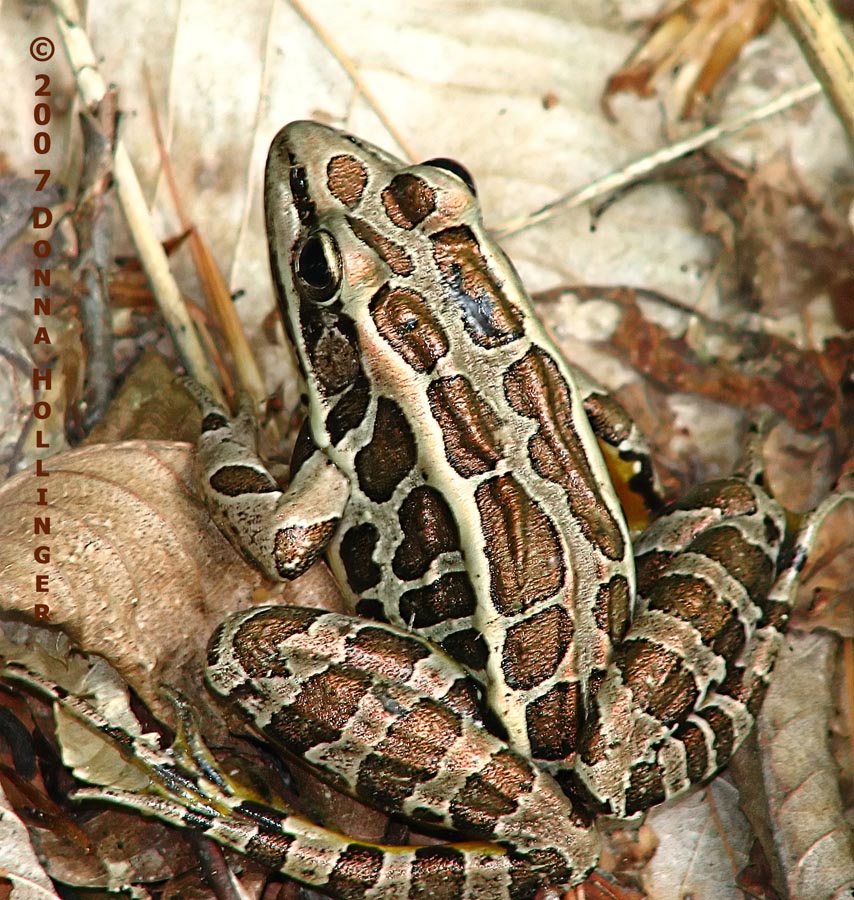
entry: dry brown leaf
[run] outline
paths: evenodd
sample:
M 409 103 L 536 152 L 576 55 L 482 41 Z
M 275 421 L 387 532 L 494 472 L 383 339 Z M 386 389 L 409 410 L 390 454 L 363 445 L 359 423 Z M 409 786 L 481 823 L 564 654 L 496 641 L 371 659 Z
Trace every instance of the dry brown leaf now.
M 827 737 L 833 709 L 833 687 L 838 649 L 835 638 L 819 633 L 805 635 L 793 633 L 789 637 L 776 669 L 759 721 L 758 739 L 761 748 L 762 790 L 771 808 L 770 824 L 773 835 L 773 849 L 768 847 L 792 900 L 827 900 L 851 896 L 854 886 L 854 871 L 850 827 L 845 818 L 839 794 L 837 768 L 830 754 Z
M 643 873 L 643 882 L 649 900 L 690 897 L 705 900 L 743 900 L 743 895 L 737 885 L 739 871 L 746 865 L 750 838 L 749 826 L 737 807 L 738 793 L 726 780 L 718 778 L 704 790 L 652 811 L 647 820 L 658 836 L 660 843 L 656 853 Z
M 668 103 L 686 117 L 694 115 L 747 43 L 767 28 L 774 15 L 774 0 L 671 0 L 655 18 L 654 30 L 623 66 L 609 78 L 603 99 L 606 109 L 613 94 L 630 90 L 641 96 L 649 96 L 667 83 Z
M 618 395 L 645 435 L 649 435 L 665 471 L 679 474 L 665 479 L 670 490 L 733 471 L 742 454 L 747 425 L 769 410 L 785 418 L 780 429 L 772 432 L 771 452 L 765 456 L 771 483 L 785 505 L 800 512 L 813 507 L 826 495 L 839 474 L 839 462 L 848 458 L 854 447 L 854 415 L 848 381 L 854 368 L 854 338 L 847 336 L 830 340 L 822 351 L 799 348 L 794 342 L 770 332 L 771 320 L 752 321 L 751 326 L 715 321 L 659 294 L 626 288 L 574 286 L 539 294 L 541 315 L 568 356 L 596 375 Z M 798 431 L 810 431 L 812 438 L 800 438 Z
M 87 852 L 82 853 L 80 848 L 69 844 L 56 831 L 37 828 L 32 830 L 32 839 L 40 858 L 45 859 L 50 876 L 65 885 L 84 890 L 107 889 L 113 891 L 121 890 L 130 882 L 141 884 L 164 881 L 193 867 L 197 863 L 192 852 L 185 842 L 175 840 L 174 830 L 162 824 L 128 812 L 108 810 L 82 822 L 91 842 Z
M 29 469 L 0 486 L 0 507 L 6 511 L 0 526 L 0 570 L 4 571 L 4 610 L 33 616 L 35 576 L 49 574 L 50 623 L 64 629 L 79 646 L 107 657 L 150 704 L 157 708 L 156 692 L 161 684 L 183 686 L 198 680 L 208 637 L 227 613 L 246 607 L 263 584 L 262 576 L 240 558 L 214 525 L 191 489 L 190 446 L 176 443 L 134 441 L 83 448 L 50 458 L 51 534 L 48 542 L 33 534 L 33 520 L 47 511 L 38 505 L 36 490 L 42 483 Z M 311 596 L 318 603 L 323 599 L 302 582 L 291 586 L 290 598 Z M 34 549 L 43 544 L 50 544 L 51 565 L 41 564 L 34 559 Z
M 795 620 L 798 627 L 806 630 L 827 629 L 844 638 L 854 638 L 854 501 L 840 505 L 829 517 L 819 532 L 815 548 L 808 561 L 799 594 L 798 615 Z
M 3 895 L 10 900 L 57 900 L 58 896 L 55 892 L 54 888 L 32 848 L 27 830 L 8 803 L 0 788 L 0 876 L 4 891 L 11 885 L 11 890 Z
M 811 196 L 799 179 L 796 167 L 788 157 L 779 157 L 762 166 L 747 178 L 744 202 L 745 217 L 740 226 L 740 243 L 738 255 L 744 281 L 751 286 L 757 302 L 766 314 L 778 317 L 793 311 L 803 313 L 817 298 L 831 297 L 839 325 L 844 328 L 851 328 L 854 300 L 851 286 L 854 282 L 854 247 L 849 226 L 841 212 L 825 199 Z

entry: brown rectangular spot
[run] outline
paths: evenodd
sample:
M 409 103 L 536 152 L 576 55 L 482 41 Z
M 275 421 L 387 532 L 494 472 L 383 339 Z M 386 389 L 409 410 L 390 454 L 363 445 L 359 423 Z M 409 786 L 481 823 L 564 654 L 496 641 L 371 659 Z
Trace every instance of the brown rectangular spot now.
M 526 711 L 526 721 L 532 756 L 538 759 L 549 760 L 557 760 L 567 758 L 575 749 L 578 742 L 578 726 L 582 710 L 579 686 L 577 682 L 568 682 L 558 684 L 546 693 L 530 703 Z
M 397 487 L 414 467 L 417 456 L 415 437 L 405 414 L 395 401 L 386 397 L 380 397 L 377 402 L 372 435 L 369 442 L 355 455 L 355 468 L 360 487 L 369 499 L 381 503 L 388 501 Z
M 555 604 L 509 628 L 506 635 L 502 655 L 502 666 L 508 686 L 516 690 L 529 690 L 553 675 L 564 658 L 572 637 L 572 625 L 565 610 Z
M 478 486 L 474 497 L 481 517 L 485 552 L 489 565 L 491 598 L 498 612 L 505 615 L 515 615 L 556 594 L 562 587 L 566 575 L 561 542 L 554 524 L 513 475 L 509 474 L 488 479 Z
M 404 536 L 395 553 L 392 564 L 393 573 L 403 580 L 411 580 L 421 577 L 427 570 L 433 560 L 443 553 L 459 549 L 459 531 L 450 507 L 440 492 L 426 485 L 414 488 L 402 503 L 398 515 L 401 530 Z
M 465 329 L 475 344 L 488 349 L 506 345 L 522 336 L 524 329 L 522 313 L 509 299 L 484 255 L 473 232 L 467 226 L 455 226 L 430 236 L 434 245 L 434 258 L 444 281 L 450 290 L 450 298 L 458 307 Z
M 534 468 L 540 476 L 564 487 L 571 510 L 580 523 L 585 536 L 598 547 L 602 554 L 611 560 L 621 560 L 625 553 L 625 545 L 620 527 L 610 513 L 600 492 L 584 448 L 578 438 L 572 415 L 572 405 L 570 392 L 553 359 L 541 349 L 533 348 L 521 359 L 509 367 L 504 378 L 505 396 L 514 410 L 537 423 L 538 429 L 529 442 L 529 449 Z
M 499 438 L 500 425 L 497 415 L 468 379 L 460 375 L 437 379 L 429 385 L 427 393 L 431 411 L 441 430 L 447 460 L 458 474 L 465 478 L 483 474 L 494 469 L 503 452 Z
M 476 601 L 469 577 L 465 572 L 449 572 L 428 585 L 404 592 L 399 601 L 399 613 L 402 621 L 409 623 L 415 628 L 424 628 L 441 622 L 470 616 L 475 612 Z
M 379 335 L 418 373 L 432 372 L 438 361 L 447 354 L 449 345 L 447 337 L 441 324 L 422 295 L 411 289 L 397 287 L 393 288 L 386 284 L 371 299 L 369 309 Z
M 352 208 L 358 204 L 368 180 L 368 174 L 365 165 L 352 155 L 336 155 L 331 158 L 327 165 L 327 186 L 330 193 L 343 204 Z

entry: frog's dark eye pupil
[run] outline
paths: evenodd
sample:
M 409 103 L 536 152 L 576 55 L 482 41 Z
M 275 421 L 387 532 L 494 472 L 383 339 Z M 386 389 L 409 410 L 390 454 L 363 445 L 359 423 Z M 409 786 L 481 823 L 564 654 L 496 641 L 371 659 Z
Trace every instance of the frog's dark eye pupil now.
M 299 260 L 299 275 L 308 286 L 315 288 L 323 288 L 331 279 L 331 273 L 323 251 L 322 241 L 314 237 L 305 243 L 300 253 Z
M 336 243 L 328 232 L 320 231 L 307 237 L 297 255 L 295 273 L 299 288 L 311 299 L 317 302 L 323 302 L 330 299 L 337 293 L 341 278 L 341 261 Z
M 423 165 L 428 165 L 448 171 L 460 178 L 474 195 L 477 193 L 475 183 L 472 175 L 464 166 L 457 161 L 449 158 L 434 158 L 424 162 Z

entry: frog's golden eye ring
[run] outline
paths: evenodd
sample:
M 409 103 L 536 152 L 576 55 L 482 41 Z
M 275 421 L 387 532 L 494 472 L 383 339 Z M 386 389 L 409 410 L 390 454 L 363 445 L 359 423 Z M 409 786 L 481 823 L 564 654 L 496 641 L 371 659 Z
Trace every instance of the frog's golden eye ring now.
M 428 160 L 424 161 L 423 165 L 427 165 L 446 170 L 460 178 L 469 189 L 474 196 L 478 196 L 473 176 L 464 166 L 457 161 L 449 158 L 433 158 Z
M 294 275 L 297 288 L 304 297 L 316 303 L 325 303 L 331 300 L 337 295 L 342 279 L 342 263 L 337 243 L 331 234 L 324 230 L 317 230 L 306 237 L 296 255 Z

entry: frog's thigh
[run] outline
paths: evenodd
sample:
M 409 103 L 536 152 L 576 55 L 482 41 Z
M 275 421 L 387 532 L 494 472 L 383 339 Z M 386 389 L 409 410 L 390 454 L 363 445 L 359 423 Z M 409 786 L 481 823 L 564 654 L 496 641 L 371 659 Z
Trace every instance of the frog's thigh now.
M 755 484 L 739 479 L 725 479 L 696 488 L 658 520 L 635 544 L 641 611 L 616 651 L 583 736 L 577 777 L 582 783 L 573 788 L 593 794 L 595 806 L 621 816 L 643 810 L 713 777 L 726 763 L 753 725 L 780 637 L 777 626 L 786 622 L 780 607 L 788 601 L 774 593 L 780 547 L 785 535 L 785 515 L 780 506 Z
M 646 440 L 625 409 L 610 393 L 581 370 L 571 367 L 572 374 L 581 394 L 584 409 L 599 444 L 614 488 L 620 500 L 630 528 L 639 530 L 647 527 L 650 512 L 657 512 L 662 506 L 661 488 Z
M 579 878 L 596 862 L 597 837 L 579 818 L 555 781 L 485 728 L 481 717 L 479 688 L 458 664 L 428 641 L 402 629 L 334 613 L 295 607 L 261 607 L 229 618 L 212 638 L 208 654 L 208 680 L 214 690 L 234 701 L 262 732 L 314 770 L 321 779 L 385 812 L 400 815 L 417 826 L 452 831 L 473 839 L 506 841 L 560 881 Z

